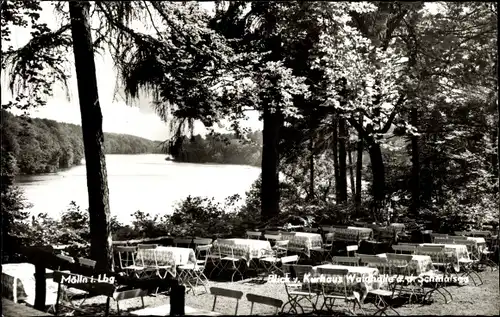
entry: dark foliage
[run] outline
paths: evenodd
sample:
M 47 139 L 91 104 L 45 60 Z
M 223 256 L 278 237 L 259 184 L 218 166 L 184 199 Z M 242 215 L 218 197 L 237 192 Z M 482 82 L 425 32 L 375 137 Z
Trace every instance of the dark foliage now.
M 3 137 L 8 145 L 8 151 L 12 154 L 20 174 L 32 174 L 54 172 L 60 169 L 79 165 L 84 156 L 81 126 L 57 122 L 52 120 L 22 117 L 17 117 L 6 111 L 2 111 L 1 116 L 3 131 Z M 163 153 L 159 141 L 153 141 L 135 136 L 111 133 L 105 133 L 105 154 L 128 154 Z

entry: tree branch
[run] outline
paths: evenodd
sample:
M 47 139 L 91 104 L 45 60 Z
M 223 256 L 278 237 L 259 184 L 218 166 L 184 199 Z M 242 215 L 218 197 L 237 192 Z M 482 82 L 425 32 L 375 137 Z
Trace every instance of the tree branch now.
M 387 133 L 391 126 L 394 120 L 397 113 L 398 108 L 406 101 L 406 99 L 405 95 L 401 95 L 398 100 L 395 106 L 394 105 L 394 109 L 390 115 L 385 125 L 381 130 L 377 131 L 377 133 Z

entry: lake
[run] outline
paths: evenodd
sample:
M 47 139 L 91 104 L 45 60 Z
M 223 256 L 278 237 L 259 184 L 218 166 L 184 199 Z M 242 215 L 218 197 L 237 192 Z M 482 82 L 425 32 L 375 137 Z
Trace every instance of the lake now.
M 126 223 L 130 223 L 132 219 L 131 214 L 138 210 L 152 214 L 172 214 L 176 203 L 190 195 L 213 197 L 221 203 L 227 196 L 238 194 L 244 198 L 245 194 L 260 174 L 260 168 L 240 165 L 228 165 L 179 163 L 165 160 L 166 155 L 152 154 L 146 155 L 106 155 L 111 214 L 117 216 L 119 221 Z M 18 186 L 22 188 L 28 201 L 34 205 L 31 209 L 32 214 L 45 213 L 52 217 L 58 218 L 63 210 L 73 201 L 83 208 L 88 208 L 88 200 L 85 164 L 56 173 L 31 176 L 19 176 L 16 181 Z

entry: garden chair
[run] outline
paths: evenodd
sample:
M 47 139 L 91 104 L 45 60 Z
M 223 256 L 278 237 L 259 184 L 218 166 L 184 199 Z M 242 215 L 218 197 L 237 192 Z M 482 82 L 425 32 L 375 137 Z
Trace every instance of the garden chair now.
M 78 262 L 81 266 L 89 268 L 94 269 L 96 264 L 96 261 L 89 259 L 81 257 L 79 259 L 78 257 Z
M 467 240 L 467 237 L 459 235 L 454 235 L 456 236 L 448 236 L 449 239 L 462 241 L 463 240 Z
M 333 308 L 337 299 L 343 300 L 346 304 L 353 303 L 352 311 L 349 307 L 348 310 L 350 313 L 355 315 L 356 306 L 360 307 L 361 310 L 363 310 L 361 305 L 360 298 L 361 296 L 358 292 L 354 291 L 350 295 L 350 289 L 348 292 L 348 283 L 347 276 L 349 271 L 345 269 L 337 269 L 325 268 L 317 267 L 317 273 L 336 280 L 335 282 L 329 283 L 321 283 L 321 294 L 324 300 L 323 304 L 320 310 L 324 307 L 330 312 L 334 312 Z
M 303 227 L 304 232 L 312 233 L 316 233 L 318 232 L 318 228 Z
M 413 255 L 407 254 L 397 254 L 388 253 L 386 256 L 390 267 L 390 271 L 393 276 L 395 275 L 395 281 L 393 289 L 394 293 L 399 286 L 398 292 L 398 296 L 401 294 L 409 294 L 409 303 L 411 304 L 413 298 L 424 294 L 423 288 L 419 282 L 411 277 L 410 262 L 412 261 Z
M 254 231 L 247 231 L 246 234 L 247 238 L 250 239 L 255 239 L 260 240 L 260 239 L 262 236 L 262 232 Z
M 488 238 L 492 236 L 492 233 L 489 231 L 484 231 L 474 230 L 470 232 L 469 231 L 470 236 L 475 237 L 479 237 Z
M 137 249 L 138 250 L 137 255 L 138 261 L 143 269 L 143 270 L 138 273 L 139 277 L 144 278 L 150 278 L 154 276 L 160 276 L 160 268 L 158 267 L 156 251 L 157 245 L 155 244 L 138 244 Z M 146 252 L 153 255 L 153 257 L 146 257 L 145 254 Z M 164 267 L 165 271 L 171 267 Z
M 284 274 L 282 268 L 278 267 L 278 263 L 282 266 L 287 263 L 297 263 L 299 259 L 299 255 L 286 256 L 287 252 L 282 250 L 281 253 L 275 252 L 274 256 L 263 258 L 259 260 L 268 275 L 277 273 Z
M 288 246 L 289 240 L 281 240 L 277 241 L 272 249 L 272 253 L 268 256 L 259 259 L 259 261 L 262 265 L 267 274 L 272 274 L 278 272 L 282 273 L 281 269 L 277 266 L 281 261 L 281 259 L 287 255 L 288 250 Z
M 473 282 L 475 286 L 479 286 L 483 284 L 483 282 L 479 274 L 474 270 L 478 268 L 480 261 L 481 254 L 480 256 L 479 250 L 475 241 L 467 240 L 463 240 L 457 243 L 467 246 L 467 258 L 460 258 L 458 261 L 460 268 L 462 272 L 461 277 L 465 277 L 466 276 L 470 278 Z M 475 276 L 479 279 L 479 284 L 476 283 Z
M 351 252 L 355 253 L 353 255 L 355 256 L 358 250 L 358 245 L 350 245 L 346 246 L 347 257 L 348 255 L 349 257 Z
M 271 230 L 267 230 L 263 233 L 265 234 L 274 235 L 281 235 L 282 233 L 282 231 Z
M 448 238 L 448 234 L 432 233 L 430 234 L 432 242 L 434 243 L 434 242 L 436 238 Z
M 204 272 L 206 265 L 207 259 L 205 256 L 205 262 L 201 264 L 197 261 L 197 263 L 192 263 L 176 266 L 179 271 L 179 279 L 183 284 L 188 286 L 195 296 L 195 289 L 198 285 L 202 285 L 207 293 L 206 284 L 208 284 L 208 279 L 205 275 Z
M 207 254 L 206 255 L 207 260 L 207 264 L 210 263 L 212 267 L 212 269 L 207 277 L 211 278 L 213 273 L 217 271 L 218 271 L 218 274 L 222 271 L 223 267 L 221 259 L 222 259 L 222 255 L 219 244 L 214 244 Z
M 325 241 L 320 248 L 314 248 L 310 249 L 311 255 L 312 259 L 313 258 L 313 254 L 317 252 L 321 255 L 321 263 L 323 264 L 327 264 L 333 255 L 334 253 L 334 233 L 329 233 L 324 236 Z
M 415 254 L 417 247 L 416 245 L 399 244 L 397 245 L 392 245 L 392 248 L 397 254 L 398 252 L 402 254 L 404 253 Z
M 491 267 L 492 271 L 496 270 L 498 269 L 498 265 L 492 259 L 496 253 L 495 249 L 496 251 L 498 249 L 498 245 L 497 244 L 493 245 L 494 250 L 491 250 L 487 247 L 481 250 L 480 255 L 480 262 L 478 263 Z
M 360 264 L 360 258 L 356 257 L 339 256 L 336 256 L 332 257 L 332 263 L 334 264 L 352 266 L 359 266 Z
M 360 264 L 363 266 L 367 266 L 372 260 L 376 259 L 380 258 L 379 257 L 375 255 L 365 254 L 358 254 L 358 256 L 360 260 Z
M 277 241 L 281 240 L 282 236 L 279 234 L 266 234 L 268 233 L 264 234 L 264 238 L 268 241 L 269 241 L 272 246 L 274 246 L 275 245 Z
M 177 247 L 190 248 L 193 240 L 192 238 L 176 238 L 173 240 L 174 246 L 175 247 Z
M 234 282 L 234 278 L 237 274 L 241 276 L 241 278 L 244 278 L 243 274 L 240 270 L 241 262 L 241 258 L 236 257 L 234 254 L 234 249 L 232 246 L 228 249 L 221 250 L 220 249 L 222 270 L 225 270 L 234 271 L 231 277 L 231 282 Z
M 304 309 L 305 306 L 300 304 L 301 300 L 306 300 L 312 310 L 316 310 L 319 296 L 311 291 L 311 285 L 308 279 L 303 278 L 308 274 L 312 274 L 313 267 L 309 265 L 296 265 L 284 264 L 282 267 L 283 272 L 288 279 L 285 279 L 285 290 L 289 299 L 282 307 L 282 313 L 289 314 L 304 314 L 305 310 Z M 313 303 L 313 301 L 316 296 L 316 299 Z
M 424 300 L 429 298 L 435 293 L 440 294 L 443 298 L 446 304 L 453 301 L 453 298 L 450 292 L 446 289 L 444 279 L 450 276 L 450 272 L 453 267 L 453 258 L 449 252 L 445 252 L 445 246 L 422 246 L 417 249 L 417 254 L 428 255 L 431 257 L 434 266 L 443 270 L 442 272 L 434 270 L 420 274 L 424 278 L 429 278 L 431 286 L 431 288 L 424 296 Z M 446 294 L 450 297 L 449 302 Z
M 210 253 L 212 246 L 212 239 L 210 238 L 196 238 L 192 241 L 195 247 L 195 253 L 198 265 L 205 265 L 207 261 L 206 260 L 208 256 Z
M 251 302 L 250 315 L 252 315 L 253 311 L 254 303 L 256 303 L 270 306 L 275 307 L 275 311 L 274 314 L 276 315 L 283 304 L 283 301 L 281 300 L 270 297 L 258 295 L 250 293 L 249 292 L 246 296 L 247 300 Z
M 223 297 L 233 298 L 236 299 L 235 313 L 233 314 L 236 316 L 238 312 L 239 301 L 243 296 L 243 292 L 228 289 L 213 287 L 210 288 L 210 292 L 214 297 L 214 299 L 212 311 L 215 311 L 216 304 L 218 296 Z
M 140 274 L 145 268 L 136 264 L 136 247 L 130 246 L 125 247 L 121 246 L 118 246 L 113 249 L 118 253 L 119 265 L 120 270 L 125 272 L 128 276 L 136 276 L 138 279 Z

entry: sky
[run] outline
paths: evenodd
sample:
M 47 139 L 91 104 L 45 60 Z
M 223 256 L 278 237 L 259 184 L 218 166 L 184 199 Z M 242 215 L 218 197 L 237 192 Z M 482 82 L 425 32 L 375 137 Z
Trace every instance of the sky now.
M 100 55 L 96 54 L 95 58 L 99 97 L 103 116 L 103 128 L 104 132 L 124 133 L 138 136 L 154 140 L 166 140 L 169 136 L 168 124 L 164 123 L 154 112 L 147 97 L 127 103 L 120 97 L 115 97 L 116 72 L 113 67 L 113 63 L 110 54 Z M 69 65 L 72 72 L 69 82 L 69 101 L 65 91 L 60 87 L 54 88 L 54 96 L 47 98 L 47 105 L 42 108 L 30 110 L 29 115 L 33 117 L 45 118 L 68 123 L 81 124 L 81 119 L 78 100 L 78 93 L 74 66 Z M 18 47 L 27 43 L 31 37 L 29 30 L 18 28 L 12 30 L 13 47 Z M 45 8 L 41 15 L 42 22 L 47 23 L 49 27 L 54 28 L 58 26 L 57 22 L 53 17 L 52 9 L 49 3 L 45 2 L 41 5 Z M 258 119 L 258 113 L 247 113 L 250 119 L 244 125 L 254 130 L 262 129 L 262 123 Z M 12 94 L 7 88 L 7 81 L 2 73 L 1 98 L 2 105 L 12 99 Z M 204 134 L 206 130 L 201 123 L 196 123 L 195 128 L 195 134 Z M 208 10 L 213 10 L 213 2 L 202 2 L 201 6 Z M 23 112 L 14 110 L 15 115 Z M 72 52 L 68 59 L 73 60 Z

